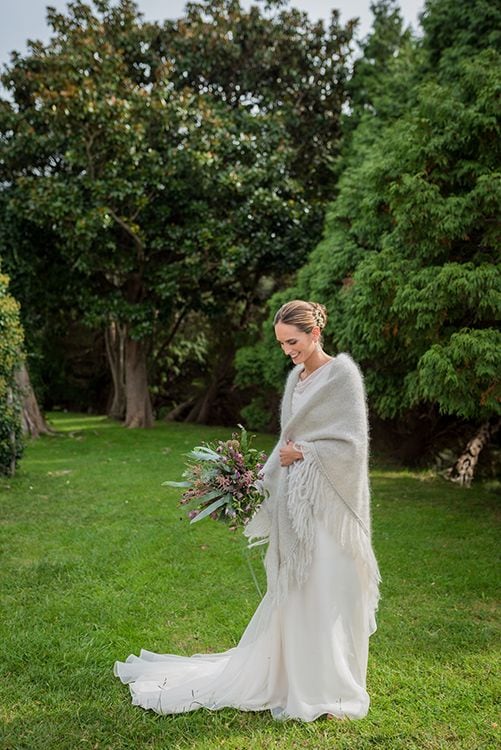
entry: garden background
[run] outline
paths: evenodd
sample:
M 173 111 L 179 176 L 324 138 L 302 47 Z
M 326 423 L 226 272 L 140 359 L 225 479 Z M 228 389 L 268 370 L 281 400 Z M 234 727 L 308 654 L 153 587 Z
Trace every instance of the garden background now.
M 280 747 L 491 748 L 497 743 L 493 671 L 496 664 L 495 496 L 499 488 L 501 293 L 499 265 L 501 10 L 486 1 L 427 0 L 417 34 L 405 26 L 396 1 L 374 2 L 372 31 L 357 44 L 355 23 L 334 12 L 326 25 L 278 0 L 245 7 L 232 0 L 189 3 L 180 19 L 145 23 L 133 2 L 72 2 L 64 13 L 48 9 L 52 37 L 12 56 L 1 77 L 6 94 L 0 102 L 0 454 L 2 502 L 4 726 L 6 747 Z M 288 365 L 274 339 L 271 316 L 281 303 L 295 297 L 322 301 L 330 311 L 324 346 L 328 352 L 350 351 L 365 373 L 371 419 L 374 540 L 384 579 L 379 631 L 373 638 L 370 670 L 374 708 L 360 724 L 275 727 L 269 718 L 226 712 L 163 720 L 134 711 L 106 670 L 113 660 L 142 647 L 186 653 L 233 646 L 257 603 L 243 541 L 224 528 L 190 528 L 163 481 L 177 478 L 184 454 L 195 442 L 227 436 L 239 421 L 259 433 L 259 446 L 269 450 L 276 432 L 279 398 Z

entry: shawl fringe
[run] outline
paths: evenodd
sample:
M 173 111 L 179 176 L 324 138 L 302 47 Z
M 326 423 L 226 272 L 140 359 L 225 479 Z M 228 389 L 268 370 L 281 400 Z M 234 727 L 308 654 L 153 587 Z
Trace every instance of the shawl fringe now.
M 322 520 L 327 530 L 345 552 L 362 565 L 367 578 L 369 608 L 374 613 L 377 609 L 379 598 L 379 585 L 381 578 L 368 531 L 363 523 L 338 493 L 320 470 L 313 454 L 303 443 L 298 446 L 303 452 L 305 459 L 290 466 L 286 507 L 297 539 L 286 560 L 281 561 L 275 594 L 276 602 L 283 602 L 287 596 L 288 586 L 292 581 L 300 587 L 307 579 L 312 561 L 315 542 L 314 522 L 315 518 Z M 265 506 L 261 506 L 246 527 L 244 533 L 249 539 L 248 547 L 252 547 L 268 543 L 271 526 L 271 517 Z

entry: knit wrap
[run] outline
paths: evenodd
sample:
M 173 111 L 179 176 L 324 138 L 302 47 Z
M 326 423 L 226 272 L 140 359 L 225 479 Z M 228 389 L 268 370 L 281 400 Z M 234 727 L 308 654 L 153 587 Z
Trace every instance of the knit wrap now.
M 314 546 L 314 517 L 321 518 L 332 535 L 360 565 L 361 574 L 366 577 L 370 615 L 372 620 L 378 603 L 380 575 L 371 542 L 370 496 L 368 472 L 368 425 L 366 401 L 362 375 L 352 358 L 342 352 L 323 367 L 328 368 L 327 377 L 312 385 L 308 399 L 300 405 L 296 413 L 292 414 L 292 395 L 302 369 L 301 365 L 294 367 L 287 379 L 281 406 L 281 435 L 263 468 L 263 484 L 268 496 L 243 532 L 253 546 L 253 538 L 269 543 L 265 558 L 268 592 L 278 603 L 284 600 L 290 585 L 302 585 L 308 577 Z M 286 467 L 280 466 L 279 451 L 289 439 L 303 450 L 304 459 Z

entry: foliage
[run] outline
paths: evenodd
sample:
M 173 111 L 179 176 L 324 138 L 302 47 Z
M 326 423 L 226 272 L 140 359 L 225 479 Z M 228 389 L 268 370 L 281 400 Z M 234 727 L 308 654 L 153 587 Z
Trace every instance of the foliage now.
M 23 449 L 21 431 L 21 404 L 20 395 L 16 386 L 15 374 L 22 361 L 22 351 L 24 336 L 20 320 L 19 304 L 8 292 L 9 278 L 4 274 L 0 274 L 0 474 L 8 475 L 14 473 L 16 465 L 22 454 Z
M 407 110 L 383 120 L 376 128 L 368 127 L 366 115 L 353 134 L 351 149 L 338 185 L 338 196 L 328 211 L 324 236 L 286 296 L 317 299 L 327 304 L 332 319 L 325 333 L 333 350 L 349 350 L 364 368 L 368 393 L 375 412 L 382 417 L 406 417 L 412 410 L 424 414 L 432 409 L 455 417 L 478 420 L 500 412 L 499 376 L 501 361 L 497 324 L 501 311 L 501 290 L 499 270 L 499 213 L 501 190 L 498 101 L 501 84 L 499 55 L 492 49 L 486 49 L 456 64 L 454 82 L 449 76 L 426 75 L 407 98 Z
M 187 454 L 189 461 L 183 474 L 184 480 L 180 482 L 166 481 L 164 485 L 172 487 L 182 487 L 184 491 L 179 502 L 184 505 L 196 502 L 198 506 L 187 513 L 192 524 L 210 515 L 213 519 L 231 523 L 233 530 L 248 522 L 262 503 L 264 496 L 260 480 L 260 472 L 267 458 L 266 454 L 252 447 L 253 435 L 249 435 L 244 427 L 240 425 L 240 433 L 234 432 L 230 440 L 205 443 L 196 447 Z
M 16 105 L 4 111 L 6 177 L 13 182 L 13 204 L 22 217 L 53 227 L 68 264 L 81 275 L 79 302 L 89 323 L 97 324 L 112 316 L 128 322 L 135 338 L 150 336 L 158 323 L 171 321 L 178 302 L 218 263 L 231 242 L 218 211 L 222 190 L 238 194 L 238 168 L 232 178 L 226 171 L 216 188 L 213 178 L 220 173 L 221 149 L 235 162 L 235 149 L 240 149 L 244 162 L 252 148 L 252 131 L 235 139 L 234 131 L 240 123 L 225 123 L 210 103 L 186 90 L 175 92 L 169 82 L 168 63 L 154 57 L 151 50 L 152 27 L 139 23 L 133 4 L 124 1 L 115 8 L 99 2 L 102 19 L 81 2 L 73 5 L 69 16 L 48 12 L 56 35 L 46 48 L 35 46 L 27 59 L 18 57 L 3 79 L 14 93 Z M 253 162 L 253 190 L 259 190 L 260 171 Z M 266 133 L 272 146 L 273 132 Z
M 333 162 L 333 175 L 341 176 L 348 166 L 364 164 L 385 123 L 396 118 L 405 110 L 415 78 L 415 48 L 409 30 L 404 30 L 400 10 L 393 0 L 380 0 L 370 5 L 374 16 L 373 28 L 361 45 L 362 56 L 354 62 L 351 79 L 347 82 L 350 110 L 342 119 L 343 131 L 342 152 Z M 323 302 L 327 299 L 327 289 L 318 287 L 328 275 L 335 275 L 340 251 L 346 261 L 356 263 L 356 247 L 345 239 L 343 246 L 338 248 L 335 256 L 328 249 L 320 261 L 316 248 L 310 255 L 308 261 L 300 273 L 301 282 L 274 294 L 267 304 L 268 313 L 262 327 L 260 339 L 257 343 L 242 347 L 236 354 L 236 385 L 249 386 L 257 382 L 261 384 L 260 395 L 241 411 L 241 415 L 256 421 L 248 422 L 256 428 L 266 423 L 265 413 L 259 405 L 264 387 L 266 402 L 275 403 L 289 366 L 276 344 L 272 323 L 275 312 L 284 303 L 293 298 L 309 298 L 311 291 L 310 275 L 315 275 L 315 292 Z M 338 206 L 339 202 L 353 198 L 354 208 L 358 198 L 354 190 L 341 192 L 339 178 L 337 183 L 330 187 L 331 194 L 336 196 L 336 203 L 328 205 L 323 235 L 328 236 L 331 230 L 333 205 Z M 360 226 L 364 226 L 367 214 L 361 216 Z M 327 333 L 339 321 L 335 321 L 327 329 Z
M 331 161 L 339 153 L 341 134 L 341 115 L 345 97 L 354 21 L 341 25 L 339 10 L 332 10 L 329 24 L 319 21 L 313 22 L 306 13 L 294 8 L 287 8 L 288 2 L 266 2 L 262 11 L 256 3 L 246 11 L 238 0 L 203 0 L 187 4 L 185 16 L 178 20 L 166 22 L 161 35 L 161 48 L 173 62 L 172 79 L 179 88 L 188 85 L 196 91 L 208 91 L 212 96 L 239 110 L 256 111 L 279 114 L 291 147 L 289 162 L 291 173 L 304 187 L 309 200 L 314 204 L 329 197 L 334 180 L 331 169 Z
M 21 218 L 19 208 L 14 200 L 14 189 L 5 173 L 6 180 L 0 193 L 0 256 L 3 268 L 10 278 L 11 292 L 20 305 L 20 316 L 25 336 L 25 350 L 32 384 L 40 401 L 57 397 L 58 385 L 64 382 L 69 359 L 63 343 L 73 322 L 81 320 L 81 311 L 77 303 L 82 287 L 82 275 L 68 266 L 58 244 L 57 237 L 51 227 L 43 227 L 26 217 Z
M 451 0 L 427 0 L 421 18 L 421 23 L 424 29 L 423 46 L 426 53 L 425 66 L 429 71 L 434 71 L 438 68 L 442 76 L 454 77 L 456 65 L 462 60 L 466 60 L 486 48 L 496 49 L 501 53 L 501 9 L 499 5 L 488 0 L 473 0 L 458 3 Z
M 239 237 L 231 259 L 232 277 L 219 279 L 219 274 L 211 276 L 213 296 L 207 298 L 204 310 L 213 332 L 207 358 L 203 396 L 187 417 L 201 421 L 221 414 L 220 408 L 234 392 L 232 388 L 234 351 L 251 340 L 254 325 L 261 322 L 263 302 L 288 274 L 300 267 L 320 235 L 326 197 L 334 180 L 331 164 L 339 152 L 341 111 L 345 97 L 345 86 L 353 23 L 341 26 L 338 13 L 334 11 L 328 29 L 321 23 L 312 23 L 303 12 L 283 9 L 287 2 L 267 2 L 263 11 L 256 4 L 246 11 L 239 2 L 224 0 L 189 3 L 183 18 L 165 24 L 159 37 L 160 51 L 172 61 L 171 80 L 180 89 L 186 86 L 221 103 L 233 113 L 245 118 L 258 116 L 279 123 L 282 140 L 278 146 L 281 159 L 271 202 L 262 190 L 252 192 L 248 207 L 223 206 L 231 218 Z M 290 192 L 286 204 L 277 201 L 289 179 L 296 184 L 301 202 Z M 294 208 L 294 200 L 299 210 L 294 211 L 290 228 L 284 219 Z
M 436 402 L 442 412 L 470 418 L 483 418 L 497 410 L 494 387 L 500 362 L 495 322 L 501 312 L 498 261 L 499 243 L 495 219 L 500 200 L 499 149 L 495 109 L 500 84 L 495 53 L 488 51 L 461 65 L 455 90 L 429 81 L 419 87 L 417 104 L 410 114 L 388 128 L 364 165 L 345 174 L 341 183 L 341 196 L 332 213 L 333 231 L 318 250 L 319 263 L 329 263 L 325 253 L 334 250 L 335 260 L 324 276 L 318 264 L 309 279 L 313 293 L 327 292 L 342 323 L 336 328 L 335 341 L 340 348 L 349 347 L 355 357 L 367 365 L 367 385 L 377 411 L 383 416 L 394 416 L 419 403 Z M 436 377 L 433 387 L 426 380 L 440 351 L 453 367 L 457 385 L 453 389 L 450 379 L 443 380 L 439 390 Z M 453 351 L 469 337 L 471 341 L 463 358 Z M 472 356 L 479 359 L 477 366 L 467 360 Z M 353 249 L 352 258 L 348 257 L 347 248 Z
M 289 370 L 290 362 L 277 344 L 273 324 L 274 316 L 279 307 L 289 299 L 297 297 L 296 289 L 289 289 L 275 293 L 270 299 L 267 305 L 268 315 L 263 325 L 260 339 L 254 344 L 242 347 L 237 351 L 235 359 L 236 369 L 235 385 L 245 388 L 259 383 L 259 395 L 241 412 L 243 417 L 251 417 L 253 429 L 258 429 L 259 419 L 264 423 L 265 416 L 260 405 L 264 402 L 273 407 L 268 410 L 268 423 L 272 418 L 278 404 L 277 391 L 281 391 L 284 380 Z
M 49 416 L 58 436 L 31 442 L 15 480 L 0 479 L 3 524 L 0 587 L 3 633 L 3 667 L 8 678 L 0 682 L 2 738 L 5 747 L 39 750 L 102 746 L 120 750 L 146 747 L 150 750 L 272 750 L 374 750 L 495 750 L 500 742 L 494 709 L 499 661 L 498 573 L 492 562 L 500 546 L 495 509 L 496 486 L 479 483 L 467 493 L 428 474 L 375 465 L 372 474 L 374 543 L 384 579 L 376 633 L 371 637 L 368 678 L 371 707 L 364 721 L 275 722 L 269 712 L 199 711 L 185 715 L 163 717 L 131 707 L 129 692 L 112 674 L 112 663 L 142 649 L 183 654 L 225 651 L 237 643 L 259 602 L 247 565 L 246 539 L 217 523 L 188 525 L 176 504 L 176 492 L 160 486 L 166 474 L 174 476 L 183 462 L 183 454 L 196 442 L 230 438 L 230 431 L 196 425 L 158 424 L 154 430 L 134 434 L 101 417 L 58 413 Z M 250 553 L 260 584 L 266 582 L 258 548 Z M 255 446 L 270 452 L 273 437 L 259 435 Z
M 262 431 L 271 431 L 273 422 L 273 411 L 263 396 L 257 396 L 252 399 L 250 403 L 243 407 L 242 406 L 241 413 L 242 417 L 251 429 Z
M 103 329 L 112 320 L 127 326 L 127 337 L 144 342 L 150 354 L 171 343 L 183 316 L 196 310 L 209 317 L 214 331 L 226 327 L 231 342 L 255 312 L 271 282 L 301 265 L 320 232 L 326 176 L 305 171 L 305 124 L 311 133 L 322 165 L 338 150 L 338 121 L 344 95 L 345 70 L 352 27 L 342 28 L 336 17 L 328 31 L 309 22 L 296 11 L 266 14 L 256 7 L 244 12 L 237 2 L 190 3 L 182 20 L 164 25 L 144 23 L 131 0 L 97 0 L 91 7 L 82 1 L 70 4 L 67 14 L 47 11 L 54 37 L 46 44 L 32 42 L 26 55 L 15 54 L 2 79 L 14 102 L 3 101 L 0 110 L 2 198 L 2 216 L 6 219 L 0 245 L 28 307 L 30 321 L 56 317 L 60 310 Z M 51 279 L 47 296 L 39 289 L 37 269 L 48 254 Z M 52 280 L 65 276 L 69 291 L 53 306 Z M 207 355 L 208 365 L 218 358 L 212 350 Z M 18 241 L 27 226 L 30 240 Z M 280 77 L 287 76 L 287 87 L 279 85 Z
M 371 10 L 374 16 L 371 31 L 360 45 L 360 55 L 354 62 L 352 75 L 347 85 L 350 101 L 350 111 L 343 121 L 345 138 L 357 128 L 364 117 L 371 121 L 371 127 L 380 127 L 390 119 L 394 119 L 405 111 L 412 93 L 412 87 L 417 78 L 416 64 L 417 50 L 410 28 L 404 28 L 401 12 L 396 0 L 379 0 L 371 3 Z M 343 145 L 343 150 L 346 155 L 350 145 L 350 138 Z

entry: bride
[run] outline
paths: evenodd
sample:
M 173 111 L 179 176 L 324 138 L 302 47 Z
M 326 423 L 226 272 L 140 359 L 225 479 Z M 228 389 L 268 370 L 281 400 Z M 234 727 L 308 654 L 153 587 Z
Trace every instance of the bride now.
M 139 656 L 130 655 L 125 662 L 115 662 L 114 674 L 130 686 L 133 704 L 163 714 L 232 707 L 247 711 L 270 710 L 274 718 L 312 721 L 321 716 L 358 719 L 366 715 L 369 705 L 366 681 L 369 636 L 374 632 L 380 576 L 371 543 L 368 472 L 368 431 L 364 388 L 360 372 L 348 353 L 331 357 L 322 350 L 321 333 L 327 321 L 325 306 L 295 299 L 279 308 L 274 320 L 275 335 L 283 351 L 295 365 L 287 379 L 282 404 L 280 438 L 263 469 L 263 481 L 268 497 L 243 532 L 251 540 L 268 543 L 265 561 L 268 588 L 237 646 L 221 653 L 186 656 L 141 651 Z

